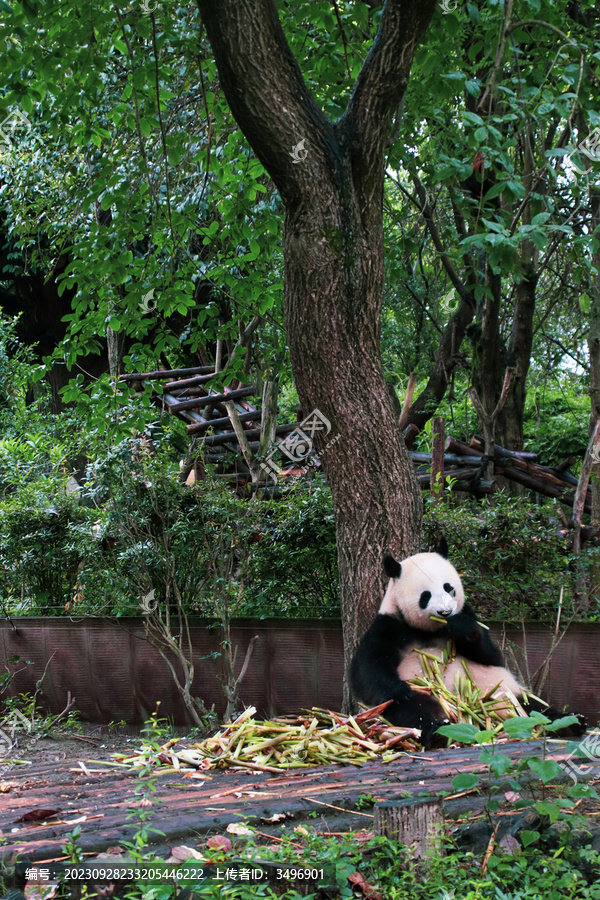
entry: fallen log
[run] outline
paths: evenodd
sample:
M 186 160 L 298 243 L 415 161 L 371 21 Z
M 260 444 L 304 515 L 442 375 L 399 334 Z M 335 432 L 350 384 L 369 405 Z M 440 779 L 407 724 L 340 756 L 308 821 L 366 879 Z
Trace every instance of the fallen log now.
M 528 473 L 522 471 L 512 466 L 509 467 L 496 469 L 497 473 L 517 482 L 545 496 L 558 499 L 563 503 L 572 507 L 574 502 L 574 492 L 568 491 L 567 487 L 559 487 L 546 483 L 542 480 Z M 591 513 L 591 505 L 586 502 L 585 511 Z
M 165 390 L 181 389 L 200 386 L 206 383 L 216 376 L 214 370 L 207 374 L 203 374 L 182 380 L 172 381 L 165 385 Z
M 246 396 L 255 392 L 255 387 L 249 387 L 232 391 L 225 394 L 214 394 L 203 397 L 196 398 L 192 398 L 188 400 L 178 401 L 170 405 L 171 412 L 178 412 L 184 410 L 196 408 L 236 399 L 240 397 Z
M 570 473 L 562 470 L 540 465 L 527 459 L 525 454 L 518 455 L 511 451 L 506 450 L 498 445 L 495 445 L 495 456 L 507 463 L 529 472 L 536 477 L 547 477 L 559 486 L 563 486 L 566 482 L 574 486 L 578 485 L 578 479 Z M 482 449 L 480 438 L 476 437 L 472 441 L 474 449 Z M 529 456 L 536 456 L 534 453 Z
M 512 451 L 502 447 L 498 444 L 494 444 L 494 452 L 499 455 L 506 456 L 518 459 L 536 461 L 539 456 L 537 453 L 522 451 Z M 472 439 L 471 445 L 476 446 L 483 451 L 484 445 L 483 438 L 479 435 L 475 435 Z
M 458 439 L 452 437 L 448 437 L 445 442 L 445 451 L 463 456 L 480 457 L 483 455 L 482 451 L 476 450 L 468 444 Z
M 231 424 L 228 416 L 224 416 L 213 419 L 207 420 L 204 425 L 199 423 L 196 433 L 200 433 L 208 429 L 209 427 L 222 428 Z M 238 414 L 241 422 L 260 420 L 262 414 L 260 410 Z
M 118 380 L 125 382 L 144 380 L 158 380 L 166 378 L 174 378 L 182 376 L 210 373 L 214 373 L 214 366 L 199 366 L 201 367 L 186 368 L 167 370 L 158 370 L 147 372 L 125 374 L 120 376 Z
M 444 462 L 445 466 L 449 466 L 472 467 L 477 458 L 472 456 L 467 457 L 452 453 L 444 453 Z M 431 465 L 431 455 L 425 452 L 415 451 L 409 451 L 409 455 L 415 464 L 422 464 Z
M 406 446 L 409 450 L 411 448 L 416 438 L 420 432 L 420 429 L 414 423 L 410 423 L 402 432 Z
M 237 438 L 234 432 L 206 437 L 203 440 L 203 445 L 212 447 L 231 442 L 237 444 Z M 297 423 L 278 426 L 275 430 L 276 435 L 283 435 L 288 434 L 297 429 Z M 251 429 L 246 432 L 246 436 L 250 439 L 260 438 L 261 434 L 261 429 Z M 197 432 L 202 429 L 197 425 L 187 427 L 188 432 Z

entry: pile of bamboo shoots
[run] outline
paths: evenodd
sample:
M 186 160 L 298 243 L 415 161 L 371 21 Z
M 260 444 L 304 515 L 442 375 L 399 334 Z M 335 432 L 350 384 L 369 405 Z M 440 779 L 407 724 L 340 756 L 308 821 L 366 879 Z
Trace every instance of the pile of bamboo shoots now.
M 155 756 L 154 762 L 168 766 L 170 771 L 188 768 L 223 768 L 238 767 L 277 772 L 281 770 L 331 764 L 347 764 L 357 766 L 369 761 L 378 760 L 388 763 L 420 748 L 420 733 L 418 729 L 391 726 L 381 716 L 389 702 L 351 717 L 315 707 L 299 717 L 282 717 L 267 721 L 254 721 L 256 709 L 251 707 L 214 736 L 184 749 L 175 749 L 180 739 L 174 739 L 165 744 Z M 149 761 L 149 747 L 144 747 L 132 755 L 118 755 L 119 760 L 134 767 L 146 766 Z
M 485 693 L 477 687 L 466 660 L 460 659 L 465 674 L 456 679 L 454 694 L 444 682 L 444 669 L 454 658 L 454 650 L 450 644 L 442 653 L 440 658 L 421 650 L 413 650 L 419 655 L 423 675 L 408 681 L 413 690 L 430 694 L 438 701 L 451 722 L 468 723 L 483 729 L 501 731 L 506 718 L 518 716 L 528 716 L 515 696 L 506 686 L 499 693 L 500 683 Z
M 389 701 L 352 717 L 315 707 L 299 716 L 281 717 L 266 721 L 255 721 L 256 707 L 250 707 L 215 735 L 199 743 L 177 749 L 180 738 L 172 739 L 157 750 L 146 745 L 134 753 L 115 757 L 123 764 L 139 767 L 156 764 L 167 767 L 162 771 L 237 767 L 276 772 L 283 770 L 330 764 L 347 764 L 357 766 L 375 760 L 389 762 L 421 749 L 419 729 L 393 726 L 384 719 Z M 455 657 L 450 644 L 439 657 L 418 649 L 423 674 L 409 681 L 413 690 L 431 694 L 439 702 L 450 721 L 470 723 L 482 729 L 502 732 L 505 718 L 526 715 L 514 694 L 505 688 L 499 693 L 497 685 L 485 694 L 476 686 L 466 660 L 461 660 L 465 676 L 457 677 L 454 694 L 444 683 L 444 669 Z

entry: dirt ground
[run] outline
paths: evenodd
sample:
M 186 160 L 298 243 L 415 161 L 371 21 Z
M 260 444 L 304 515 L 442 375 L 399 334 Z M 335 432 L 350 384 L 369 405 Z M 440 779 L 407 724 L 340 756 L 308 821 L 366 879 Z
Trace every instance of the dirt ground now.
M 127 752 L 140 746 L 142 738 L 141 732 L 133 729 L 109 729 L 104 726 L 88 725 L 80 725 L 77 730 L 56 729 L 51 735 L 41 736 L 19 732 L 14 735 L 14 745 L 8 752 L 4 751 L 7 763 L 0 763 L 0 769 L 8 766 L 11 771 L 23 771 L 26 762 L 45 763 L 84 759 L 109 760 L 114 753 Z M 3 778 L 9 774 L 5 770 Z M 11 765 L 13 759 L 17 763 Z

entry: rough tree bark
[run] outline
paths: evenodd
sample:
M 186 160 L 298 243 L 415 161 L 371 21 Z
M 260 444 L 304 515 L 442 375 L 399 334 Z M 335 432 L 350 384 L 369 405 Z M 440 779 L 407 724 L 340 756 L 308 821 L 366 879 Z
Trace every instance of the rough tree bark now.
M 590 318 L 588 336 L 588 347 L 590 366 L 590 410 L 589 435 L 593 434 L 600 415 L 600 188 L 590 186 L 589 193 L 591 212 L 591 223 L 596 239 L 593 261 L 596 270 L 592 280 Z M 592 456 L 592 465 L 590 478 L 592 502 L 590 525 L 600 531 L 600 454 L 596 451 Z M 596 592 L 600 583 L 600 564 L 592 563 L 590 592 Z
M 509 450 L 522 450 L 524 446 L 524 423 L 526 392 L 526 381 L 529 368 L 533 342 L 533 322 L 536 303 L 536 292 L 539 275 L 537 266 L 539 253 L 532 240 L 523 240 L 519 253 L 520 279 L 516 286 L 516 294 L 511 331 L 507 351 L 507 364 L 513 368 L 513 374 L 505 406 L 500 416 L 499 427 L 500 443 Z M 533 191 L 535 170 L 534 139 L 531 127 L 529 123 L 523 140 L 524 170 L 523 186 L 528 196 Z M 530 226 L 532 222 L 532 202 L 528 201 L 523 210 L 522 220 L 524 225 Z
M 315 434 L 315 446 L 324 464 L 333 498 L 336 521 L 346 668 L 359 638 L 369 624 L 383 592 L 382 555 L 389 551 L 401 557 L 419 549 L 423 502 L 397 424 L 382 368 L 380 345 L 380 315 L 383 297 L 384 257 L 382 202 L 386 144 L 394 115 L 405 93 L 414 52 L 435 9 L 435 0 L 387 0 L 376 37 L 355 84 L 346 111 L 335 124 L 327 118 L 307 88 L 298 65 L 285 39 L 274 0 L 197 0 L 213 50 L 221 83 L 234 117 L 279 190 L 284 205 L 285 319 L 294 376 L 304 413 L 317 409 L 331 422 L 329 449 L 323 434 Z M 345 678 L 344 705 L 351 703 Z

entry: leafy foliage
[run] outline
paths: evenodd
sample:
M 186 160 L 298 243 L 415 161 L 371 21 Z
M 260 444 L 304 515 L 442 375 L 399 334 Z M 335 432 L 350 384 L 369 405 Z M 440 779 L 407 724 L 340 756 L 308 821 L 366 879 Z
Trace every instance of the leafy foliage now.
M 481 612 L 489 617 L 511 621 L 528 620 L 554 620 L 561 589 L 564 588 L 565 610 L 569 610 L 575 587 L 575 579 L 566 539 L 557 532 L 558 520 L 551 505 L 537 506 L 522 499 L 499 492 L 494 495 L 493 502 L 475 500 L 469 497 L 457 503 L 456 498 L 446 494 L 442 502 L 427 507 L 425 515 L 425 546 L 434 546 L 440 530 L 447 536 L 453 563 L 461 574 L 467 595 Z M 586 565 L 591 566 L 598 555 L 596 547 L 587 551 Z M 593 617 L 600 615 L 600 602 L 595 588 L 593 603 Z

